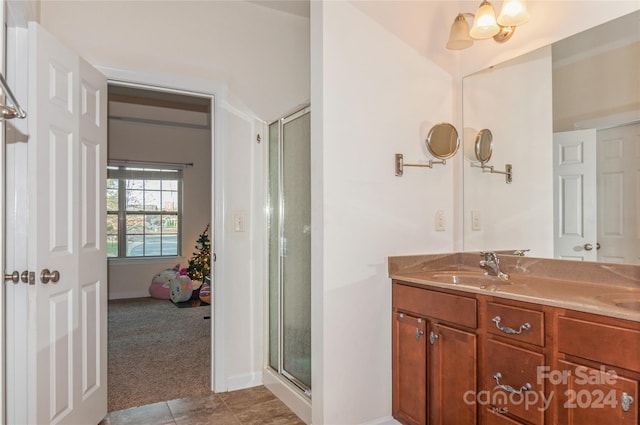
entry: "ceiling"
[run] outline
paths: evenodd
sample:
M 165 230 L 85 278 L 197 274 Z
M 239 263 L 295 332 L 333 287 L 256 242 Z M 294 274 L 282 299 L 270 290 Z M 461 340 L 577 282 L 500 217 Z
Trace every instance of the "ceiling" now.
M 445 50 L 444 46 L 448 38 L 451 24 L 459 11 L 473 11 L 478 7 L 480 0 L 445 1 L 441 0 L 350 0 L 349 3 L 422 55 L 449 70 L 455 69 L 456 61 L 456 56 Z M 248 2 L 301 17 L 310 18 L 310 0 L 245 0 Z

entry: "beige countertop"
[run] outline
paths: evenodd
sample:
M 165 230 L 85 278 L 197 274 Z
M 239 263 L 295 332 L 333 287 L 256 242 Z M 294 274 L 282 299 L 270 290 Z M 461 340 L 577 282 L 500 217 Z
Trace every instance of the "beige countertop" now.
M 396 279 L 433 288 L 440 288 L 487 295 L 540 304 L 640 322 L 640 266 L 566 261 L 512 256 L 500 256 L 502 270 L 510 275 L 507 281 L 493 277 L 485 277 L 479 265 L 480 256 L 476 253 L 445 254 L 389 257 L 389 278 Z

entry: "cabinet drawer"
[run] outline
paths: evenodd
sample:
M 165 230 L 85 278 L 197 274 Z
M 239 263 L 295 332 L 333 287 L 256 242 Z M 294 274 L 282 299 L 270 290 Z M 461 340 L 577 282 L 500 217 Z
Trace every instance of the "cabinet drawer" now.
M 488 401 L 495 410 L 504 411 L 535 424 L 541 424 L 544 420 L 544 382 L 537 379 L 539 368 L 545 364 L 544 355 L 520 348 L 494 340 L 487 340 L 485 348 L 486 367 L 482 372 L 482 387 L 490 395 Z
M 633 371 L 640 372 L 640 330 L 598 323 L 560 316 L 558 320 L 558 350 L 564 353 L 577 356 L 610 365 L 624 368 Z
M 487 302 L 487 321 L 486 325 L 489 333 L 490 333 L 533 344 L 540 346 L 544 346 L 544 313 L 537 311 L 511 306 Z
M 475 299 L 451 294 L 394 283 L 392 290 L 392 306 L 401 310 L 415 313 L 421 316 L 434 318 L 472 328 L 477 328 L 477 308 Z

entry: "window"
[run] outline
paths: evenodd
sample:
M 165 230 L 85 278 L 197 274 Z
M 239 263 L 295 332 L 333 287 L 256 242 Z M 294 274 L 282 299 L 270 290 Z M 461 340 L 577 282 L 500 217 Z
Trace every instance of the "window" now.
M 182 173 L 182 169 L 158 168 L 149 168 L 145 166 L 117 165 L 109 165 L 107 184 L 107 257 L 133 258 L 141 257 L 176 256 L 182 252 L 180 247 Z

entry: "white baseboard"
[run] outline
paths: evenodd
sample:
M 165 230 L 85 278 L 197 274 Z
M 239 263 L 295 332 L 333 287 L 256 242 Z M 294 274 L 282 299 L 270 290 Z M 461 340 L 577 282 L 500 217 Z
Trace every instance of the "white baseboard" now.
M 109 300 L 124 299 L 139 298 L 150 297 L 149 291 L 145 289 L 144 291 L 121 292 L 115 293 L 111 293 L 107 296 Z
M 402 425 L 392 417 L 390 416 L 388 417 L 380 418 L 373 421 L 367 422 L 361 425 Z
M 248 373 L 250 374 L 245 374 L 233 376 L 227 379 L 227 387 L 228 391 L 231 391 L 249 388 L 258 386 L 263 384 L 262 375 L 261 373 Z

